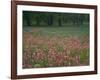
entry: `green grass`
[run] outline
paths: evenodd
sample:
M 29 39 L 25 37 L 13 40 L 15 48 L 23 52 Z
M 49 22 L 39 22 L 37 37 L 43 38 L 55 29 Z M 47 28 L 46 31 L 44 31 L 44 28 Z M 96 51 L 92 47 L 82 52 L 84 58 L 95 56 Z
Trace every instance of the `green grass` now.
M 80 62 L 83 63 L 87 60 L 88 60 L 89 56 L 89 49 L 85 49 L 81 51 L 80 58 Z
M 86 25 L 85 25 L 81 27 L 77 26 L 79 27 L 74 26 L 76 27 L 73 26 L 69 27 L 51 27 L 53 26 L 47 27 L 24 27 L 24 31 L 26 32 L 30 32 L 33 36 L 43 36 L 54 37 L 52 36 L 62 37 L 75 36 L 81 37 L 82 36 L 90 34 L 89 33 L 89 27 Z M 35 30 L 36 30 L 36 31 L 35 32 Z

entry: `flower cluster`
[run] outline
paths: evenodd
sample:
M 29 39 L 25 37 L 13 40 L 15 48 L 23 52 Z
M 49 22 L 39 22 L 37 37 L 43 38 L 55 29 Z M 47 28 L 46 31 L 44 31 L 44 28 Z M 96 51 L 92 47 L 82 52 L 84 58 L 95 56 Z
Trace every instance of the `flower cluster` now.
M 50 37 L 33 36 L 32 34 L 25 32 L 24 35 L 24 43 L 23 60 L 23 68 L 31 68 L 48 67 L 54 67 L 69 66 L 73 66 L 88 65 L 89 63 L 89 39 L 84 37 L 85 39 L 80 39 L 79 37 L 75 37 L 71 36 L 72 37 L 65 37 L 61 38 L 57 37 Z M 81 42 L 82 40 L 84 41 L 82 42 Z

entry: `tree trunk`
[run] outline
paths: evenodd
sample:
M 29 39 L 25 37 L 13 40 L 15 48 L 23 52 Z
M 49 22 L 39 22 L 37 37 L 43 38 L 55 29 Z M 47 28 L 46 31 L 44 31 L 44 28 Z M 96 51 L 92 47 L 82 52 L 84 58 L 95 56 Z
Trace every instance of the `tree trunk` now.
M 53 16 L 51 15 L 49 15 L 48 20 L 48 25 L 51 26 L 52 26 L 53 22 Z

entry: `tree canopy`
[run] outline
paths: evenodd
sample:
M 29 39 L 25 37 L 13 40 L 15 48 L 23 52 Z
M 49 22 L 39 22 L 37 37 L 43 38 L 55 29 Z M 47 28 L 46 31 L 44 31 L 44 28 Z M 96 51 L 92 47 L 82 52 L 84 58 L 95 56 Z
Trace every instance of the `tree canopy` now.
M 43 12 L 29 11 L 23 11 L 23 25 L 28 26 L 61 26 L 74 25 L 79 26 L 83 24 L 89 24 L 89 14 L 85 14 L 75 13 L 64 13 L 50 12 Z

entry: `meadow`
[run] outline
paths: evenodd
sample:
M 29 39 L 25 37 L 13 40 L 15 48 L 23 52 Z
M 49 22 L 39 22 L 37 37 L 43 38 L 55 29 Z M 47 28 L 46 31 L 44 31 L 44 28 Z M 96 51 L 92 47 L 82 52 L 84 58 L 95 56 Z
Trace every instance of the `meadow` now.
M 56 67 L 73 66 L 84 66 L 89 65 L 89 29 L 88 25 L 80 26 L 76 27 L 78 26 L 71 25 L 73 26 L 65 27 L 67 26 L 61 27 L 52 26 L 46 27 L 37 27 L 39 26 L 31 27 L 24 27 L 23 30 L 23 68 L 37 68 L 52 67 Z

